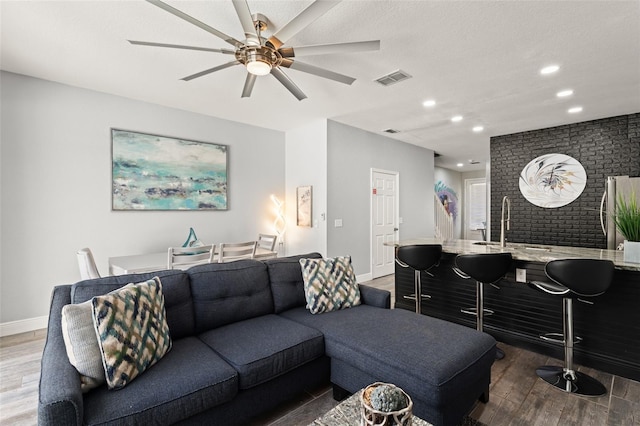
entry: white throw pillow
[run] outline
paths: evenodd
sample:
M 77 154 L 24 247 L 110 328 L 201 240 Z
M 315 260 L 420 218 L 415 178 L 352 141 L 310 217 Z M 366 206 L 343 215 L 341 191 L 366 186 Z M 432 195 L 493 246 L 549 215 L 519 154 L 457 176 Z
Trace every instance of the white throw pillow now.
M 65 305 L 62 310 L 62 332 L 68 358 L 70 362 L 76 369 L 80 375 L 82 392 L 86 392 L 106 382 L 101 352 L 96 335 L 92 316 L 93 308 L 91 300 L 83 303 Z

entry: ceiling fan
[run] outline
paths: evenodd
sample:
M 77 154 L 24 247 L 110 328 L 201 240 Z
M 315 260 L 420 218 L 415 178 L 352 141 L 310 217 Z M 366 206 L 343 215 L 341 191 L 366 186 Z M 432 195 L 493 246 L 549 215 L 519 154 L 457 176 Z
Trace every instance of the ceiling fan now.
M 235 59 L 226 63 L 182 78 L 182 80 L 189 81 L 235 65 L 244 65 L 248 71 L 241 97 L 249 97 L 258 76 L 271 74 L 300 101 L 307 97 L 289 77 L 284 73 L 283 68 L 289 68 L 350 85 L 354 82 L 354 78 L 312 65 L 298 61 L 297 57 L 329 54 L 334 53 L 349 53 L 375 50 L 379 50 L 380 40 L 293 47 L 285 46 L 286 42 L 296 34 L 338 4 L 340 0 L 336 1 L 316 0 L 300 13 L 267 39 L 261 35 L 267 28 L 268 19 L 262 14 L 252 14 L 246 0 L 231 0 L 235 9 L 247 39 L 240 41 L 206 24 L 159 0 L 146 0 L 150 3 L 218 37 L 233 46 L 233 50 L 129 40 L 131 44 L 138 45 L 204 51 L 233 55 Z

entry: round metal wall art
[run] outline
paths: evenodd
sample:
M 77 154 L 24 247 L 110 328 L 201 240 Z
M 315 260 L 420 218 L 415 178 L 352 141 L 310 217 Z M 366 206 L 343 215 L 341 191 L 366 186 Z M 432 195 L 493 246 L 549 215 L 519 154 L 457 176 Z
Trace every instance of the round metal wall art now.
M 539 156 L 528 163 L 521 172 L 519 180 L 519 188 L 524 197 L 534 205 L 545 208 L 557 208 L 567 205 L 579 197 L 586 186 L 587 176 L 581 163 L 568 155 L 553 153 Z

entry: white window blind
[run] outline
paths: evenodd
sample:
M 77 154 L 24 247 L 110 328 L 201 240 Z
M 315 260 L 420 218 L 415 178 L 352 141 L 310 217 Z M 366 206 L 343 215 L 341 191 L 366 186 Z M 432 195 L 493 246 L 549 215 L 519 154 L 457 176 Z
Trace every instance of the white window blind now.
M 468 223 L 469 223 L 469 229 L 475 230 L 478 229 L 484 229 L 486 224 L 486 183 L 473 183 L 468 187 L 469 193 L 469 211 L 470 215 Z

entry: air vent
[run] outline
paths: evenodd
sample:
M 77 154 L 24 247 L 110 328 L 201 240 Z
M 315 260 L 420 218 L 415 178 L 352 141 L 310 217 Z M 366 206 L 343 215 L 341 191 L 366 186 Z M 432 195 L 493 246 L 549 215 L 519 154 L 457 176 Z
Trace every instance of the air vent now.
M 401 70 L 397 70 L 393 72 L 383 76 L 375 80 L 375 81 L 384 86 L 388 86 L 413 77 L 405 72 Z
M 399 133 L 400 131 L 400 130 L 389 128 L 384 130 L 383 131 L 383 132 L 391 134 Z

